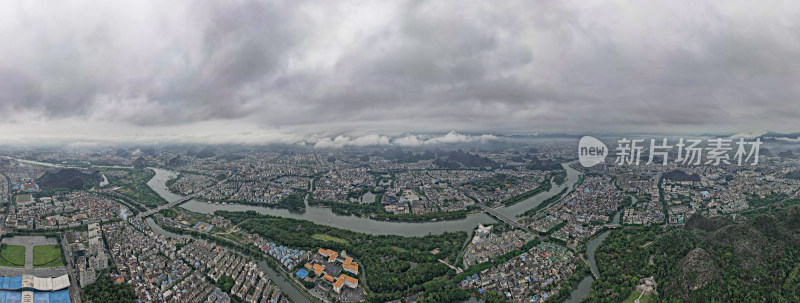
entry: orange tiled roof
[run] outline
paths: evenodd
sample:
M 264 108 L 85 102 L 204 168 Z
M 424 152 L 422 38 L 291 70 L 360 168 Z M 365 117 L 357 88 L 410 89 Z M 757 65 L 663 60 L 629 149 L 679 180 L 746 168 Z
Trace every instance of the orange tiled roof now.
M 323 271 L 325 268 L 325 267 L 319 264 L 314 264 L 313 267 L 313 269 L 315 273 L 315 275 L 319 276 Z
M 347 263 L 343 264 L 343 268 L 348 269 L 353 271 L 358 272 L 358 263 L 352 262 L 354 263 Z
M 341 288 L 343 285 L 345 281 L 344 275 L 343 275 L 339 277 L 334 284 L 333 283 L 334 288 Z
M 333 283 L 335 279 L 334 277 L 328 274 L 324 274 L 323 277 L 323 279 L 327 280 L 329 282 Z
M 351 277 L 347 275 L 343 275 L 339 277 L 341 278 L 343 276 L 345 281 L 349 283 L 355 284 L 358 283 L 358 279 Z
M 324 249 L 320 248 L 318 252 L 319 252 L 319 254 L 327 256 L 334 256 L 333 260 L 334 259 L 335 261 L 335 257 L 339 254 L 335 251 L 328 249 Z

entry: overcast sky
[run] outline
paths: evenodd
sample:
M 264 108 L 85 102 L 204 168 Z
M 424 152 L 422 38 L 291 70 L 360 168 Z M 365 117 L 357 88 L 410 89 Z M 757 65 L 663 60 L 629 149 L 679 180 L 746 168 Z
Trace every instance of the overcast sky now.
M 53 140 L 158 142 L 305 143 L 334 146 L 352 144 L 417 143 L 442 137 L 416 135 L 434 132 L 465 140 L 491 140 L 494 134 L 515 133 L 623 131 L 680 132 L 726 132 L 799 131 L 800 119 L 800 2 L 790 1 L 645 1 L 197 1 L 2 1 L 0 14 L 0 141 Z

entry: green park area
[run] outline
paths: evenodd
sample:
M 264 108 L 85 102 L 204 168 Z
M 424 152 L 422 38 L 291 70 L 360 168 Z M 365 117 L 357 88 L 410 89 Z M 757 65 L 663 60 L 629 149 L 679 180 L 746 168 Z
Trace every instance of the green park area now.
M 38 268 L 57 267 L 65 266 L 64 260 L 62 256 L 62 251 L 60 245 L 45 245 L 41 246 L 35 246 L 33 249 L 33 263 L 34 267 Z M 23 263 L 24 261 L 24 252 L 23 254 Z
M 347 240 L 325 234 L 315 234 L 311 236 L 313 237 L 312 238 L 319 240 L 337 242 L 335 243 L 346 244 L 349 242 Z
M 18 245 L 9 245 L 3 244 L 0 248 L 0 266 L 11 267 L 16 267 L 20 268 L 24 267 L 25 261 L 25 256 L 26 250 L 24 246 Z
M 652 301 L 652 296 L 648 295 L 643 295 L 637 291 L 633 291 L 628 298 L 623 301 L 623 303 L 632 303 L 636 302 L 636 299 L 639 299 L 639 303 L 647 303 Z
M 108 179 L 112 187 L 117 187 L 116 191 L 133 201 L 149 208 L 153 208 L 168 203 L 152 189 L 146 184 L 155 174 L 154 170 L 146 169 L 134 169 L 132 170 L 109 170 L 117 173 L 107 173 Z
M 409 251 L 406 249 L 395 246 L 392 246 L 392 249 L 400 253 L 406 253 Z
M 414 237 L 406 237 L 391 235 L 373 235 L 317 224 L 310 221 L 264 215 L 254 211 L 240 212 L 216 211 L 214 215 L 223 217 L 229 220 L 243 232 L 255 234 L 268 239 L 274 239 L 279 245 L 315 252 L 321 247 L 338 251 L 346 251 L 347 255 L 356 259 L 369 273 L 363 284 L 367 289 L 367 302 L 385 302 L 403 297 L 409 293 L 424 293 L 432 299 L 425 302 L 447 302 L 465 300 L 470 297 L 470 293 L 459 289 L 446 277 L 457 273 L 437 260 L 446 259 L 455 260 L 468 236 L 466 232 L 444 232 L 440 234 Z

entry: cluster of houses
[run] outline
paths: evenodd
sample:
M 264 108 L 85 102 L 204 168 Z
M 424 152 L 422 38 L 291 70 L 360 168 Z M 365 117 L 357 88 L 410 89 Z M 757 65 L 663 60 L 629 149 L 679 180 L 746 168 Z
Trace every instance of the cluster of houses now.
M 479 224 L 479 227 L 476 229 L 472 240 L 465 250 L 463 258 L 464 265 L 468 268 L 473 265 L 489 261 L 496 257 L 519 248 L 532 236 L 526 233 L 516 230 L 505 232 L 498 236 L 491 231 L 492 227 Z
M 189 239 L 171 239 L 155 233 L 141 220 L 132 220 L 103 225 L 101 229 L 107 239 L 109 250 L 117 268 L 117 273 L 110 276 L 118 283 L 126 283 L 132 285 L 139 300 L 150 302 L 161 302 L 165 300 L 164 294 L 178 282 L 182 280 L 192 272 L 192 268 L 177 256 L 177 247 L 188 243 Z
M 458 284 L 462 289 L 476 289 L 480 292 L 495 291 L 506 299 L 513 302 L 540 302 L 559 292 L 560 288 L 559 284 L 568 278 L 576 268 L 576 264 L 582 261 L 569 250 L 563 246 L 545 242 L 540 244 L 502 264 L 495 265 L 490 268 L 467 277 Z
M 10 229 L 54 229 L 78 226 L 95 222 L 105 222 L 120 218 L 123 213 L 130 213 L 127 208 L 113 200 L 84 191 L 76 191 L 61 197 L 41 197 L 37 199 L 30 194 L 21 194 L 15 196 L 16 205 L 10 205 L 5 221 L 5 226 Z
M 294 269 L 300 261 L 307 258 L 307 252 L 304 250 L 292 249 L 282 245 L 278 245 L 273 242 L 267 242 L 258 246 L 270 256 L 274 258 L 290 271 Z

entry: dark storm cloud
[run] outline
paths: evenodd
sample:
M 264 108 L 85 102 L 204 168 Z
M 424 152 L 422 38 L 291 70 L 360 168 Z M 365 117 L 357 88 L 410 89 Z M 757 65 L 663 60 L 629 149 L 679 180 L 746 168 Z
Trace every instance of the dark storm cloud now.
M 26 119 L 96 121 L 141 127 L 184 126 L 211 121 L 255 125 L 256 130 L 279 130 L 321 134 L 352 133 L 402 134 L 413 131 L 469 130 L 530 132 L 553 131 L 725 130 L 729 131 L 784 130 L 800 118 L 798 102 L 800 73 L 800 16 L 796 2 L 775 2 L 767 6 L 752 2 L 508 1 L 499 2 L 427 1 L 168 1 L 92 2 L 9 2 L 0 7 L 0 110 L 19 124 Z M 374 142 L 387 142 L 380 135 Z

